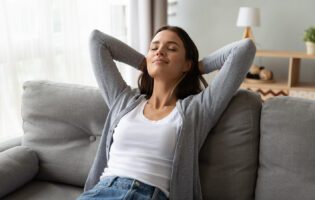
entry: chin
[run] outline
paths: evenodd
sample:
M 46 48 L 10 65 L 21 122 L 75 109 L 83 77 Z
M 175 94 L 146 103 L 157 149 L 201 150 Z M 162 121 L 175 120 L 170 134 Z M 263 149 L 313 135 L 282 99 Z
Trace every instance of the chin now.
M 158 69 L 154 69 L 152 70 L 148 70 L 148 73 L 150 77 L 154 78 L 162 75 L 164 73 L 160 72 L 162 71 Z
M 149 76 L 154 79 L 158 77 L 160 76 L 155 73 L 149 73 Z

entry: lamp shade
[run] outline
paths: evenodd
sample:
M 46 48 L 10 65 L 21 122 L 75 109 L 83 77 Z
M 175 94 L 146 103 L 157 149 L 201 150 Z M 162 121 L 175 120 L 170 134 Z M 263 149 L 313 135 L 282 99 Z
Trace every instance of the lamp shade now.
M 245 27 L 260 26 L 260 13 L 259 8 L 245 7 L 240 7 L 237 22 L 237 26 L 240 27 Z

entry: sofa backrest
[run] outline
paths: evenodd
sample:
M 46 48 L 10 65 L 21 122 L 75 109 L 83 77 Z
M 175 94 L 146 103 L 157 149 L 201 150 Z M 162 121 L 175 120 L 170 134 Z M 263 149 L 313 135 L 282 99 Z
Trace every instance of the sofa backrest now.
M 47 81 L 29 81 L 24 84 L 24 90 L 22 106 L 22 112 L 24 135 L 22 145 L 30 147 L 37 152 L 39 159 L 39 173 L 37 178 L 41 180 L 55 181 L 83 187 L 90 168 L 94 159 L 108 110 L 98 88 L 72 84 L 58 83 Z M 209 135 L 200 153 L 200 171 L 202 188 L 205 199 L 253 199 L 256 178 L 258 158 L 259 122 L 261 103 L 259 96 L 246 90 L 239 90 L 236 94 L 220 119 Z
M 24 89 L 22 105 L 22 113 L 24 136 L 22 142 L 22 146 L 28 146 L 37 152 L 39 159 L 39 170 L 38 179 L 60 182 L 83 187 L 92 163 L 99 143 L 100 137 L 108 110 L 97 88 L 72 84 L 56 83 L 48 81 L 29 81 L 24 84 Z
M 271 199 L 284 200 L 299 199 L 308 200 L 315 199 L 315 101 L 305 99 L 290 97 L 279 97 L 266 101 L 263 106 L 261 116 L 261 128 L 260 151 L 258 175 L 256 191 L 256 199 L 260 200 Z
M 254 199 L 255 186 L 257 177 L 259 142 L 259 122 L 262 103 L 258 94 L 245 90 L 239 90 L 232 99 L 227 108 L 224 112 L 214 128 L 210 132 L 200 152 L 199 161 L 200 159 L 200 174 L 202 190 L 204 199 L 244 200 L 250 200 Z

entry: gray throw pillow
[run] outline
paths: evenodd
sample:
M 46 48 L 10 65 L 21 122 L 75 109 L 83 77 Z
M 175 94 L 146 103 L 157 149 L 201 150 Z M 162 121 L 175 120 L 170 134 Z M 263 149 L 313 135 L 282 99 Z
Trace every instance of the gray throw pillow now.
M 39 172 L 37 179 L 64 183 L 73 185 L 83 187 L 97 150 L 108 109 L 102 97 L 98 88 L 73 84 L 59 83 L 48 81 L 29 81 L 24 84 L 24 89 L 22 107 L 23 128 L 25 134 L 23 138 L 22 145 L 32 147 L 37 154 L 40 162 Z
M 261 100 L 259 96 L 251 91 L 239 90 L 234 97 L 216 125 L 209 134 L 200 152 L 200 174 L 202 190 L 204 199 L 227 200 L 252 200 L 254 196 L 255 185 L 257 176 L 258 158 L 259 130 L 259 123 L 261 107 Z

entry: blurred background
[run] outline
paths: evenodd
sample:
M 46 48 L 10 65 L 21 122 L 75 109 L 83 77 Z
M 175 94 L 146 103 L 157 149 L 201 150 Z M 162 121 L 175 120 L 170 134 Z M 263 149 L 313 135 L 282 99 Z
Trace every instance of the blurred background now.
M 23 134 L 21 115 L 21 97 L 23 93 L 23 82 L 30 80 L 50 80 L 54 81 L 90 85 L 97 87 L 89 58 L 88 45 L 89 34 L 94 28 L 118 38 L 127 43 L 145 55 L 149 44 L 155 30 L 162 25 L 166 24 L 179 26 L 185 29 L 195 42 L 199 49 L 200 59 L 226 44 L 242 38 L 244 28 L 238 27 L 236 23 L 240 6 L 247 6 L 259 8 L 260 12 L 260 26 L 252 28 L 257 48 L 271 50 L 298 51 L 305 52 L 305 45 L 303 39 L 303 30 L 315 25 L 315 0 L 282 0 L 278 1 L 266 0 L 235 0 L 231 1 L 221 0 L 68 0 L 0 0 L 0 138 L 0 142 Z M 254 63 L 266 66 L 273 71 L 276 80 L 287 79 L 288 59 L 267 59 L 256 58 Z M 120 71 L 127 83 L 133 87 L 137 86 L 137 80 L 139 72 L 121 63 L 117 63 Z M 314 62 L 307 60 L 302 60 L 303 69 L 300 74 L 300 78 L 307 82 L 315 82 L 315 71 Z M 205 76 L 210 83 L 215 72 Z

